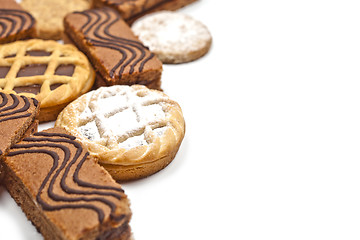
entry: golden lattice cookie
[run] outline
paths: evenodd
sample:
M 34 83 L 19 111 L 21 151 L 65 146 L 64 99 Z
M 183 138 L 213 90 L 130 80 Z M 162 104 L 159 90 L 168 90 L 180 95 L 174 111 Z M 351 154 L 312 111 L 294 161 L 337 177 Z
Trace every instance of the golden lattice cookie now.
M 63 45 L 54 41 L 47 41 L 36 39 L 31 40 L 19 41 L 3 45 L 0 45 L 0 91 L 7 93 L 15 93 L 35 98 L 40 102 L 41 107 L 39 120 L 42 122 L 56 119 L 57 115 L 68 103 L 87 91 L 91 88 L 94 81 L 94 73 L 89 62 L 85 56 L 72 45 Z
M 116 180 L 128 180 L 142 178 L 154 173 L 167 166 L 175 156 L 183 139 L 185 130 L 185 124 L 180 106 L 163 93 L 156 90 L 151 90 L 144 86 L 140 85 L 126 86 L 122 84 L 110 87 L 103 87 L 85 94 L 68 105 L 59 115 L 55 125 L 63 127 L 76 136 L 88 147 L 90 153 L 99 159 L 99 163 L 105 167 Z

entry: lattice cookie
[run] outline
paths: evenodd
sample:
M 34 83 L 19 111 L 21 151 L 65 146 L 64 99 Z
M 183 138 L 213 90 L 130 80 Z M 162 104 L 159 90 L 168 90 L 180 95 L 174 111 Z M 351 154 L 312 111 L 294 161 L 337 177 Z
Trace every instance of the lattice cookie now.
M 159 171 L 170 163 L 176 154 L 184 136 L 185 124 L 180 106 L 163 93 L 156 90 L 151 90 L 141 85 L 128 86 L 118 85 L 110 87 L 103 87 L 85 94 L 68 105 L 59 115 L 55 125 L 63 127 L 79 138 L 88 148 L 90 153 L 98 158 L 100 162 L 116 180 L 130 180 L 144 177 Z
M 72 45 L 63 45 L 54 41 L 47 41 L 36 39 L 25 41 L 19 41 L 0 46 L 0 90 L 6 93 L 16 93 L 30 97 L 36 98 L 41 104 L 40 117 L 40 121 L 48 121 L 56 119 L 57 115 L 65 105 L 80 95 L 90 90 L 94 81 L 94 73 L 90 64 L 86 57 Z

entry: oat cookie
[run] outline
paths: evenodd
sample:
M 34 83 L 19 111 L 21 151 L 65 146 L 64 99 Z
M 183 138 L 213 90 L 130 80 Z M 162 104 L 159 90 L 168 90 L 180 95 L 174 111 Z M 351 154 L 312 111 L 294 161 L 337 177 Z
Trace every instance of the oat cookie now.
M 156 54 L 163 63 L 182 63 L 192 61 L 199 58 L 208 52 L 210 48 L 212 40 L 211 34 L 205 25 L 189 16 L 181 13 L 166 11 L 163 11 L 151 14 L 137 20 L 132 26 L 133 31 L 138 37 L 150 50 Z
M 46 39 L 50 39 L 57 40 L 61 39 L 64 28 L 63 25 L 63 19 L 66 14 L 76 11 L 80 11 L 91 8 L 91 0 L 22 0 L 21 3 L 22 7 L 28 11 L 34 16 L 37 21 L 37 34 L 39 38 Z
M 122 85 L 108 87 L 103 87 L 85 94 L 71 103 L 60 113 L 55 125 L 63 127 L 76 136 L 88 147 L 90 154 L 98 158 L 101 165 L 105 167 L 116 180 L 130 180 L 145 177 L 166 167 L 174 159 L 184 136 L 185 124 L 180 106 L 161 91 L 151 90 L 141 85 L 126 86 Z
M 94 81 L 94 73 L 89 62 L 83 53 L 79 52 L 73 45 L 63 45 L 51 40 L 46 40 L 32 39 L 34 40 L 19 41 L 7 44 L 0 45 L 0 91 L 7 93 L 17 93 L 29 97 L 37 98 L 41 105 L 40 114 L 39 118 L 40 122 L 55 120 L 59 112 L 71 101 L 80 95 L 90 90 Z

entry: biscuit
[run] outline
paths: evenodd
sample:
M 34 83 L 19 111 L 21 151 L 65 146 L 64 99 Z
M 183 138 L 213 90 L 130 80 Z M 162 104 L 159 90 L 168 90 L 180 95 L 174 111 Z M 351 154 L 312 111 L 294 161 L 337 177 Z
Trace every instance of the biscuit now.
M 111 177 L 101 166 L 97 164 L 94 158 L 88 155 L 87 149 L 77 141 L 62 128 L 53 128 L 36 134 L 12 146 L 3 163 L 5 173 L 4 184 L 10 194 L 46 240 L 59 239 L 113 239 L 128 240 L 131 234 L 129 223 L 131 216 L 128 199 L 120 185 L 114 181 Z
M 197 0 L 94 0 L 94 5 L 97 7 L 111 7 L 118 11 L 123 18 L 130 24 L 135 20 L 140 17 L 149 13 L 162 10 L 176 10 L 189 4 Z
M 89 62 L 84 54 L 79 51 L 72 45 L 63 45 L 54 41 L 48 40 L 32 39 L 34 40 L 19 41 L 7 44 L 0 45 L 0 91 L 7 93 L 17 93 L 26 96 L 35 98 L 40 102 L 41 106 L 40 114 L 39 118 L 40 122 L 55 120 L 59 112 L 72 100 L 91 89 L 95 75 Z
M 37 21 L 37 34 L 39 38 L 46 39 L 50 39 L 57 40 L 61 39 L 64 28 L 63 25 L 63 19 L 65 15 L 74 11 L 82 11 L 91 7 L 91 1 L 87 0 L 22 0 L 21 4 L 23 8 L 30 12 L 34 16 Z
M 161 91 L 153 90 L 141 85 L 126 86 L 122 85 L 103 87 L 85 94 L 68 105 L 59 115 L 55 125 L 65 128 L 74 135 L 88 147 L 90 154 L 99 159 L 99 163 L 112 175 L 114 179 L 123 181 L 142 178 L 150 175 L 166 167 L 174 158 L 184 137 L 185 129 L 185 123 L 180 106 Z
M 39 113 L 39 105 L 36 99 L 32 99 L 22 96 L 11 94 L 7 94 L 0 92 L 0 158 L 0 164 L 1 162 L 11 146 L 22 139 L 25 136 L 29 135 L 37 130 L 38 122 L 36 119 Z M 2 171 L 0 166 L 0 181 L 2 177 Z
M 0 44 L 8 43 L 13 41 L 35 37 L 36 33 L 35 26 L 35 20 L 31 14 L 27 12 L 18 4 L 13 0 L 2 0 L 0 7 Z
M 97 73 L 98 77 L 95 83 L 95 87 L 116 85 L 120 84 L 125 85 L 142 84 L 155 89 L 160 89 L 161 84 L 162 62 L 152 53 L 135 37 L 130 28 L 122 19 L 117 12 L 109 8 L 103 8 L 101 9 L 93 9 L 82 12 L 78 12 L 67 15 L 64 21 L 65 27 L 66 38 L 72 42 L 82 51 L 86 54 Z
M 163 63 L 180 63 L 189 62 L 198 59 L 209 51 L 211 45 L 212 39 L 211 35 L 206 26 L 200 22 L 187 15 L 180 13 L 168 11 L 163 11 L 154 13 L 137 20 L 131 27 L 133 31 L 144 44 L 146 46 L 153 52 L 154 52 Z

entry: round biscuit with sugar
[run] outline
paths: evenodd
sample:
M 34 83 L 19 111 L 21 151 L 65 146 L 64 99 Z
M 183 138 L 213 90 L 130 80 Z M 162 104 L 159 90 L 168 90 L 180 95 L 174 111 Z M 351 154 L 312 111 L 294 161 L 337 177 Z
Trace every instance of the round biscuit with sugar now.
M 68 105 L 59 115 L 55 125 L 66 129 L 86 145 L 91 155 L 99 159 L 99 163 L 117 180 L 132 180 L 148 176 L 167 166 L 174 158 L 184 137 L 185 123 L 180 106 L 161 91 L 153 90 L 141 85 L 117 85 L 109 87 L 103 87 L 85 94 Z
M 139 19 L 132 25 L 132 30 L 139 39 L 146 46 L 153 52 L 154 52 L 163 63 L 181 63 L 193 61 L 203 56 L 209 51 L 212 41 L 212 37 L 208 29 L 204 24 L 188 15 L 176 12 L 168 11 L 160 11 L 146 16 Z

